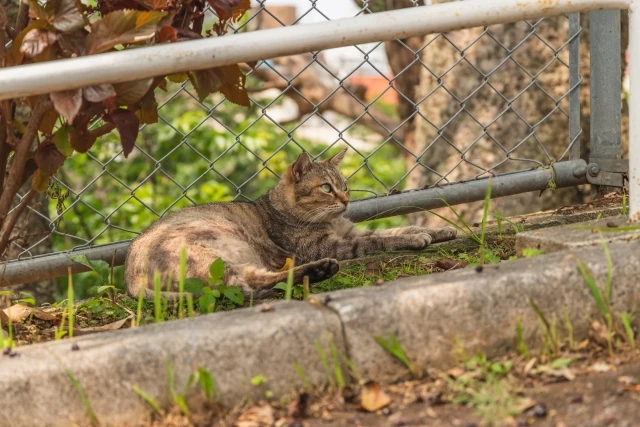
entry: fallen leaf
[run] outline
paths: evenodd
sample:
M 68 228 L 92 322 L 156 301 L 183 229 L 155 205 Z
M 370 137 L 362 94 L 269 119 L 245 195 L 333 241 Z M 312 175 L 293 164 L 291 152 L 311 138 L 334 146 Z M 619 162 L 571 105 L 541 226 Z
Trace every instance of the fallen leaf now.
M 374 412 L 383 408 L 390 404 L 391 400 L 389 396 L 383 391 L 378 383 L 374 381 L 369 381 L 362 385 L 360 396 L 362 408 L 370 412 Z
M 537 358 L 535 357 L 528 361 L 523 370 L 523 373 L 525 376 L 529 374 L 530 373 L 537 362 Z
M 51 99 L 55 110 L 59 113 L 66 119 L 68 123 L 72 124 L 82 105 L 82 89 L 75 89 L 61 92 L 54 92 L 49 95 Z
M 545 374 L 545 375 L 557 378 L 563 378 L 569 381 L 573 381 L 575 379 L 575 375 L 571 369 L 566 367 L 564 368 L 555 369 L 547 365 L 542 365 L 535 369 L 534 373 L 541 374 Z
M 6 316 L 6 320 L 3 317 L 3 322 L 8 321 L 9 319 L 13 322 L 20 322 L 25 319 L 32 315 L 38 319 L 51 321 L 57 319 L 57 317 L 51 314 L 36 308 L 20 304 L 15 304 L 3 310 L 4 315 Z
M 368 262 L 365 267 L 365 276 L 372 276 L 381 274 L 381 266 L 380 262 L 376 261 L 371 261 L 373 262 Z
M 128 317 L 112 323 L 104 325 L 93 327 L 82 328 L 78 327 L 74 327 L 74 335 L 82 335 L 99 332 L 109 331 L 121 329 L 125 325 L 127 321 L 133 321 L 135 315 L 129 315 Z
M 588 368 L 589 371 L 596 372 L 608 372 L 615 368 L 614 367 L 604 362 L 598 362 Z
M 435 264 L 436 267 L 446 271 L 451 270 L 458 269 L 466 267 L 468 263 L 464 261 L 445 258 L 437 261 Z
M 237 419 L 234 425 L 237 427 L 269 427 L 273 425 L 275 421 L 274 417 L 273 408 L 268 404 L 264 403 L 264 404 L 254 406 L 250 408 Z
M 635 378 L 630 376 L 619 376 L 617 380 L 618 382 L 628 386 L 632 385 L 637 384 L 637 382 Z
M 448 370 L 446 373 L 453 378 L 456 378 L 462 376 L 465 372 L 463 368 L 458 367 L 454 367 L 454 368 Z
M 640 385 L 631 385 L 626 387 L 626 390 L 631 391 L 640 392 Z
M 593 321 L 589 333 L 592 339 L 602 347 L 607 347 L 608 343 L 609 332 L 606 327 L 597 321 Z

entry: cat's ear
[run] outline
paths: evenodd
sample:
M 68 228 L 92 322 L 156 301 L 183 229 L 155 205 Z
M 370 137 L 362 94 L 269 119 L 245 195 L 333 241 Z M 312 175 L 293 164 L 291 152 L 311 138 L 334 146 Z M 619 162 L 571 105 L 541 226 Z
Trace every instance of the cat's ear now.
M 308 171 L 312 164 L 311 158 L 309 156 L 306 152 L 303 152 L 294 163 L 291 167 L 291 173 L 293 178 L 296 182 L 300 180 L 304 174 Z
M 345 149 L 341 151 L 332 157 L 326 160 L 326 162 L 336 166 L 342 161 L 348 149 L 349 148 L 345 148 Z

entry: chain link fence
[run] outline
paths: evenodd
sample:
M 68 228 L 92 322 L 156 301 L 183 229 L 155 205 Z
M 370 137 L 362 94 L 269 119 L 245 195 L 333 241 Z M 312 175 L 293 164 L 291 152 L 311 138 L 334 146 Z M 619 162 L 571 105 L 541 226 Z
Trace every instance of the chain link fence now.
M 52 243 L 53 253 L 131 239 L 161 216 L 186 206 L 216 201 L 251 200 L 265 193 L 303 150 L 318 158 L 349 146 L 344 168 L 354 200 L 548 166 L 580 155 L 579 104 L 569 100 L 579 89 L 578 69 L 570 66 L 570 47 L 579 42 L 580 30 L 566 16 L 495 26 L 295 56 L 249 64 L 247 82 L 253 106 L 249 109 L 236 106 L 217 94 L 200 102 L 194 89 L 177 74 L 164 90 L 159 89 L 158 124 L 143 126 L 132 155 L 125 161 L 115 132 L 102 138 L 89 153 L 71 156 L 56 177 L 45 208 L 32 206 L 28 214 L 47 223 L 47 230 L 38 234 L 21 228 L 12 241 L 13 260 L 34 257 L 39 246 Z M 373 2 L 351 3 L 317 1 L 301 2 L 293 15 L 290 9 L 274 7 L 268 1 L 260 1 L 255 10 L 238 24 L 234 31 L 254 31 L 279 25 L 302 25 L 306 22 L 374 12 Z M 401 223 L 405 219 L 393 218 L 387 225 Z M 209 9 L 209 26 L 216 20 Z

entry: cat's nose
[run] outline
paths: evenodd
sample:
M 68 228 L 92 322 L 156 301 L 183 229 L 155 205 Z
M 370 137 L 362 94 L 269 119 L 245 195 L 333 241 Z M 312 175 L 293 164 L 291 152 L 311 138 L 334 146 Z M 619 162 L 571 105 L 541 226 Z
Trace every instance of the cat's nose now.
M 347 195 L 345 194 L 340 194 L 338 197 L 345 207 L 347 207 L 349 203 L 349 199 Z

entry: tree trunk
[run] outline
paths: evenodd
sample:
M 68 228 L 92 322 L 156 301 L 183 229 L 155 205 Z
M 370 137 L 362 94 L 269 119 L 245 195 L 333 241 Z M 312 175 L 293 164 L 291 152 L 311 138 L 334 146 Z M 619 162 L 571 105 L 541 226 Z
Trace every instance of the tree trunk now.
M 427 40 L 435 39 L 422 53 L 422 61 L 428 68 L 422 70 L 418 98 L 428 97 L 420 104 L 420 115 L 416 116 L 416 152 L 427 150 L 419 162 L 424 166 L 409 177 L 406 188 L 415 188 L 488 176 L 488 171 L 499 173 L 531 168 L 561 159 L 569 144 L 568 119 L 560 110 L 569 111 L 568 97 L 562 98 L 568 91 L 569 69 L 554 57 L 554 49 L 558 49 L 568 40 L 569 20 L 565 17 L 555 17 L 540 22 L 532 34 L 530 25 L 524 22 L 489 27 L 490 35 L 478 28 L 447 33 L 442 36 L 430 36 Z M 584 201 L 587 193 L 581 187 L 512 196 L 498 201 L 502 215 L 515 215 L 533 211 L 549 209 Z M 588 14 L 582 18 L 583 30 L 581 37 L 581 74 L 584 78 L 581 88 L 582 135 L 581 139 L 583 157 L 587 159 L 589 138 L 589 35 Z M 480 219 L 482 202 L 456 208 L 466 221 L 473 222 Z M 623 20 L 623 52 L 627 49 L 628 21 Z M 569 55 L 566 47 L 559 51 L 558 57 L 568 65 Z M 428 220 L 424 215 L 413 215 L 411 221 L 422 224 Z M 510 60 L 506 48 L 515 52 Z M 624 133 L 623 146 L 629 146 Z M 623 128 L 628 125 L 628 118 L 623 121 Z M 482 73 L 490 75 L 486 81 Z

